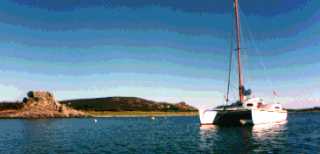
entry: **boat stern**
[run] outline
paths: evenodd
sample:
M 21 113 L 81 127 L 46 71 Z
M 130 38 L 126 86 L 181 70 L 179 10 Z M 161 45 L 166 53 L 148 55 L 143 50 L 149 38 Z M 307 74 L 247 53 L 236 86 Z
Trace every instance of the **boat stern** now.
M 217 114 L 217 111 L 210 109 L 199 109 L 199 113 L 200 123 L 202 125 L 212 125 L 214 122 L 214 120 Z

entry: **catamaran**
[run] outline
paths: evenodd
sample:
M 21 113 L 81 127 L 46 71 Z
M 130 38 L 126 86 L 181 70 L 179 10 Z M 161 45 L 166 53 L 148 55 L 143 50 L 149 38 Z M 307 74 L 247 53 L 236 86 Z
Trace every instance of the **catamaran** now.
M 211 124 L 220 125 L 254 125 L 259 124 L 274 123 L 286 121 L 287 117 L 287 110 L 284 109 L 281 104 L 277 103 L 266 103 L 263 99 L 256 97 L 251 97 L 251 89 L 245 89 L 243 79 L 241 60 L 240 35 L 240 26 L 239 9 L 238 0 L 234 0 L 234 6 L 235 28 L 236 34 L 235 38 L 236 40 L 237 62 L 238 77 L 239 87 L 238 91 L 239 95 L 239 100 L 231 105 L 225 105 L 213 108 L 199 109 L 199 113 L 200 121 L 201 125 Z M 228 103 L 228 95 L 229 91 L 230 81 L 231 58 L 230 57 L 229 70 L 229 78 L 228 83 L 227 96 L 226 100 Z M 232 51 L 230 56 L 232 57 Z

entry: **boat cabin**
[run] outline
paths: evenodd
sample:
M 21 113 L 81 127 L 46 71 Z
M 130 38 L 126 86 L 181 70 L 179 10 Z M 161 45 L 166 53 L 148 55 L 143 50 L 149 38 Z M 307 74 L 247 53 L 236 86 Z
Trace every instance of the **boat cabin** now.
M 274 104 L 267 104 L 262 100 L 264 99 L 258 98 L 250 98 L 246 100 L 242 105 L 244 108 L 249 109 L 253 109 L 253 108 L 257 109 L 274 110 L 281 110 L 283 109 L 281 104 L 278 103 Z
M 247 99 L 243 104 L 243 107 L 248 109 L 257 108 L 261 107 L 261 106 L 265 105 L 264 101 L 260 98 L 251 98 Z

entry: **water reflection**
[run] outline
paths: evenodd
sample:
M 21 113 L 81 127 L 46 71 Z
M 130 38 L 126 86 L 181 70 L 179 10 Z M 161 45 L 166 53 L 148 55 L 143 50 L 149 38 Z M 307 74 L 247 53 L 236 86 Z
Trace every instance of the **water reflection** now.
M 200 128 L 201 132 L 200 130 L 200 133 L 203 133 L 204 137 L 207 133 L 211 133 L 217 131 L 218 127 L 219 126 L 213 125 L 201 125 Z
M 255 152 L 271 152 L 267 150 L 274 149 L 280 149 L 278 142 L 283 142 L 287 139 L 286 134 L 286 122 L 283 123 L 263 125 L 259 125 L 244 127 L 221 127 L 213 125 L 204 125 L 199 128 L 199 143 L 198 148 L 199 146 L 200 151 L 210 151 L 214 152 L 219 151 L 227 151 L 237 153 L 245 153 L 254 151 Z
M 255 147 L 252 151 L 257 152 L 258 152 L 266 151 L 271 152 L 268 150 L 273 149 L 272 152 L 276 152 L 277 153 L 281 152 L 282 154 L 281 150 L 285 149 L 284 144 L 282 143 L 286 143 L 288 139 L 287 132 L 287 123 L 286 121 L 282 123 L 267 124 L 257 125 L 253 126 L 252 131 L 252 139 L 256 146 Z
M 217 141 L 219 137 L 217 136 L 218 134 L 218 126 L 212 125 L 201 125 L 199 131 L 200 136 L 199 149 L 202 151 L 207 151 L 211 149 L 213 145 L 212 144 L 212 143 Z
M 281 133 L 285 131 L 286 127 L 287 121 L 283 121 L 285 122 L 279 123 L 265 124 L 255 125 L 253 126 L 252 133 L 253 138 L 257 140 L 264 140 L 264 139 L 276 137 L 277 135 L 281 135 Z

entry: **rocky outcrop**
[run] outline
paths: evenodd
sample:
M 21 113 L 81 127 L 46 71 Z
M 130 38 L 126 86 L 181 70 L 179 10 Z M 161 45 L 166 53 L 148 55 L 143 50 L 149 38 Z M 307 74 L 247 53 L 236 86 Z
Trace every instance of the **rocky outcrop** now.
M 55 118 L 74 117 L 82 117 L 86 116 L 86 114 L 82 112 L 68 107 L 63 104 L 61 104 L 57 101 L 56 101 L 54 97 L 51 93 L 44 91 L 31 91 L 27 93 L 28 97 L 23 99 L 23 104 L 22 108 L 18 110 L 6 111 L 3 116 L 0 112 L 0 117 L 21 118 Z

